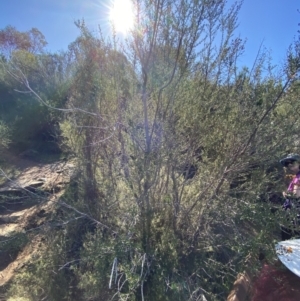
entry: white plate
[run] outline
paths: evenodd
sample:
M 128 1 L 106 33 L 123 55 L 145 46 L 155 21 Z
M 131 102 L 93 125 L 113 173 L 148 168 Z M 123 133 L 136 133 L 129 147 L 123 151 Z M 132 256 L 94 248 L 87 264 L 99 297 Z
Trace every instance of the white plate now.
M 276 253 L 281 262 L 291 271 L 299 277 L 300 277 L 300 239 L 293 239 L 295 240 L 290 240 L 282 241 L 276 244 L 275 249 L 276 249 Z

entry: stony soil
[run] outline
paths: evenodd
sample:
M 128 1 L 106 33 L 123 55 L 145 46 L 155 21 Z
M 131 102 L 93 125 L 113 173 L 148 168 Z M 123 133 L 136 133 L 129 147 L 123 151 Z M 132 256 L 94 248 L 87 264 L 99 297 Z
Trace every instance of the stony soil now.
M 30 259 L 42 246 L 43 236 L 39 230 L 46 226 L 56 203 L 63 192 L 64 188 L 69 181 L 74 171 L 74 163 L 61 161 L 53 163 L 43 164 L 6 154 L 5 157 L 5 165 L 10 167 L 10 172 L 6 174 L 6 169 L 2 169 L 0 164 L 0 203 L 0 289 L 4 287 L 12 278 L 17 270 L 26 264 Z M 14 241 L 18 239 L 24 233 L 29 239 L 21 244 L 21 249 L 9 249 L 8 244 L 14 245 Z

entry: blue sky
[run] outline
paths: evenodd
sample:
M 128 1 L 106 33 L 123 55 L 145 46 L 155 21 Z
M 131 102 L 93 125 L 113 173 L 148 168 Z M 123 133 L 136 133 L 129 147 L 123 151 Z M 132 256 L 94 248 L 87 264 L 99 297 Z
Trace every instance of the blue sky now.
M 74 40 L 79 33 L 73 22 L 84 17 L 86 23 L 90 29 L 96 32 L 99 24 L 102 26 L 103 31 L 109 31 L 108 18 L 108 7 L 112 0 L 0 0 L 0 27 L 1 29 L 8 25 L 12 25 L 21 31 L 25 31 L 35 27 L 39 29 L 45 36 L 48 43 L 47 47 L 49 51 L 55 51 L 67 48 L 68 44 Z M 274 63 L 278 64 L 282 63 L 287 49 L 300 28 L 297 23 L 300 23 L 300 13 L 296 10 L 300 8 L 300 4 L 298 0 L 244 0 L 239 16 L 239 26 L 235 32 L 242 38 L 247 39 L 245 53 L 238 63 L 245 65 L 251 66 L 255 58 L 261 43 L 270 51 Z M 230 5 L 235 0 L 228 0 Z

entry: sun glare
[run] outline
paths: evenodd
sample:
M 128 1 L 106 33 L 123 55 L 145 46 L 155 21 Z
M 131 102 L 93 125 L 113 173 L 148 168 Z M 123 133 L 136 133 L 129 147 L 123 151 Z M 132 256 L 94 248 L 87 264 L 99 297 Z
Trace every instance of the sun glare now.
M 132 4 L 130 0 L 115 0 L 110 12 L 110 20 L 112 21 L 116 31 L 121 32 L 125 34 L 133 27 L 134 19 Z

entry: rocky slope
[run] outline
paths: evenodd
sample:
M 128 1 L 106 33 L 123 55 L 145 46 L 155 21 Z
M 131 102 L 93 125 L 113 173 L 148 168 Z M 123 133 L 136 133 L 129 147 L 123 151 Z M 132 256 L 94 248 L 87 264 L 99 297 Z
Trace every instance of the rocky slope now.
M 23 266 L 43 247 L 43 235 L 41 230 L 46 227 L 50 220 L 56 204 L 63 192 L 65 186 L 69 182 L 75 167 L 74 163 L 61 161 L 49 164 L 44 164 L 7 155 L 5 156 L 6 166 L 10 166 L 10 173 L 6 173 L 5 169 L 0 169 L 0 210 L 0 291 L 4 292 L 6 284 L 13 278 L 15 272 Z

